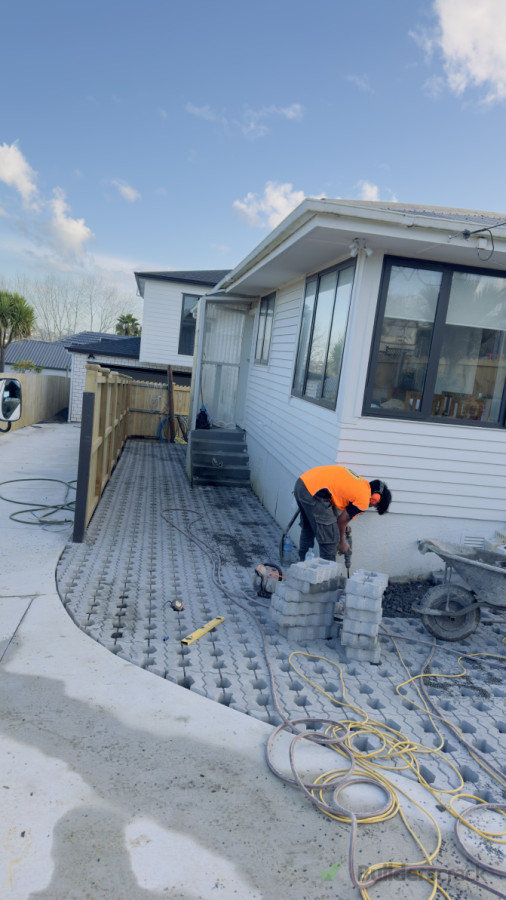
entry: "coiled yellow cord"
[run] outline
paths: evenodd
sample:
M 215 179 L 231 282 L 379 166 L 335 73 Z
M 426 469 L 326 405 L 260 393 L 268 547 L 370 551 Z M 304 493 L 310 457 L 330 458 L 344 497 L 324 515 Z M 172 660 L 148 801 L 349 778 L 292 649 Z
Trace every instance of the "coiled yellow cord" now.
M 318 807 L 329 817 L 353 825 L 350 849 L 350 870 L 353 882 L 365 900 L 371 900 L 366 888 L 401 869 L 432 884 L 430 900 L 438 893 L 449 900 L 449 895 L 438 882 L 436 873 L 452 871 L 434 864 L 442 843 L 442 834 L 435 818 L 404 790 L 386 777 L 385 772 L 400 773 L 410 771 L 439 804 L 457 820 L 457 825 L 465 826 L 485 841 L 503 844 L 506 831 L 487 831 L 472 824 L 468 815 L 483 807 L 492 808 L 504 816 L 503 805 L 485 804 L 482 799 L 463 792 L 464 780 L 459 770 L 441 751 L 445 742 L 437 723 L 448 725 L 462 740 L 477 763 L 500 784 L 504 784 L 503 778 L 468 745 L 462 732 L 439 713 L 430 708 L 423 696 L 421 686 L 425 678 L 456 679 L 468 674 L 460 656 L 457 661 L 461 671 L 455 674 L 425 673 L 411 675 L 403 660 L 397 644 L 392 638 L 400 660 L 409 677 L 395 687 L 398 695 L 428 716 L 439 740 L 434 749 L 410 739 L 395 729 L 371 719 L 365 710 L 348 700 L 341 666 L 328 658 L 296 650 L 288 657 L 291 668 L 304 681 L 342 710 L 347 717 L 327 726 L 325 736 L 336 739 L 329 747 L 346 758 L 354 757 L 353 771 L 339 768 L 322 774 L 304 791 L 316 798 Z M 383 862 L 371 865 L 358 881 L 353 873 L 353 855 L 357 823 L 370 824 L 389 821 L 398 815 L 424 858 L 418 863 Z M 359 816 L 341 807 L 336 799 L 342 788 L 360 781 L 375 783 L 391 800 L 381 811 Z M 337 670 L 341 687 L 341 700 L 331 695 L 294 664 L 297 657 L 321 661 Z M 403 796 L 430 820 L 436 834 L 435 849 L 428 850 L 409 823 L 401 807 L 399 795 Z M 428 783 L 421 772 L 419 756 L 433 754 L 449 769 L 449 786 L 435 786 Z M 360 736 L 372 739 L 376 746 L 366 751 L 359 751 L 355 744 Z M 462 851 L 478 865 L 495 874 L 503 874 L 501 870 L 487 866 L 468 853 L 459 840 Z M 470 799 L 477 805 L 460 812 L 455 808 L 456 802 Z M 485 884 L 455 872 L 502 898 L 506 895 Z M 400 689 L 415 688 L 419 702 L 408 698 Z M 333 791 L 334 807 L 330 806 L 324 798 L 329 790 Z M 506 659 L 493 654 L 471 654 L 479 658 Z M 452 795 L 446 804 L 441 795 Z M 341 789 L 335 786 L 342 779 Z M 292 764 L 297 781 L 301 784 Z M 346 737 L 341 735 L 346 728 Z

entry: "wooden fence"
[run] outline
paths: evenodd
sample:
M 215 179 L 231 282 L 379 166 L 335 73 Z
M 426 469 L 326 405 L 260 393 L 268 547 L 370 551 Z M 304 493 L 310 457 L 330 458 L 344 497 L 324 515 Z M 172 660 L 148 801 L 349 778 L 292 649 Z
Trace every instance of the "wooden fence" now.
M 44 420 L 56 414 L 69 405 L 70 379 L 64 376 L 27 373 L 8 372 L 0 374 L 0 378 L 13 378 L 20 382 L 22 390 L 22 413 L 19 419 L 11 423 L 11 430 L 15 430 Z
M 128 438 L 167 439 L 170 398 L 169 384 L 141 382 L 99 366 L 87 364 L 84 390 L 74 528 L 73 542 L 82 542 L 86 529 Z M 171 385 L 176 439 L 181 440 L 181 428 L 175 415 L 188 416 L 190 388 Z

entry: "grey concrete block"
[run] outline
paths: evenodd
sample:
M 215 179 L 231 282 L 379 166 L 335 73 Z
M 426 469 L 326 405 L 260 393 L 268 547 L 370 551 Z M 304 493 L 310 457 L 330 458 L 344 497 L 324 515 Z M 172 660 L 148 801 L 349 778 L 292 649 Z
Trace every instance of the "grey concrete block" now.
M 340 637 L 342 646 L 349 647 L 353 647 L 363 649 L 373 649 L 379 644 L 377 636 L 373 637 L 347 632 L 343 632 L 342 629 Z
M 377 609 L 369 611 L 370 610 L 358 610 L 347 604 L 344 617 L 345 621 L 350 620 L 372 624 L 379 624 L 382 619 L 382 611 L 381 607 Z
M 342 565 L 336 562 L 319 558 L 314 558 L 311 560 L 305 561 L 294 564 L 289 569 L 286 576 L 287 580 L 290 582 L 294 579 L 313 585 L 320 584 L 338 577 L 342 575 Z
M 363 610 L 369 612 L 379 610 L 381 611 L 382 607 L 382 596 L 377 598 L 373 599 L 356 594 L 350 592 L 346 594 L 344 602 L 346 610 L 352 609 L 358 612 Z
M 348 647 L 345 648 L 346 661 L 366 662 L 374 664 L 379 664 L 381 660 L 381 653 L 379 645 L 378 647 L 372 650 Z
M 384 591 L 388 585 L 389 578 L 387 574 L 379 572 L 366 570 L 362 569 L 357 569 L 355 574 L 366 577 L 368 579 L 372 579 L 379 583 L 381 583 L 383 587 Z
M 378 573 L 367 573 L 360 571 L 353 574 L 348 581 L 346 587 L 346 594 L 353 594 L 372 599 L 377 599 L 381 598 L 388 583 L 388 578 Z
M 345 615 L 342 625 L 342 633 L 359 634 L 374 637 L 378 634 L 378 623 L 370 623 L 354 620 Z

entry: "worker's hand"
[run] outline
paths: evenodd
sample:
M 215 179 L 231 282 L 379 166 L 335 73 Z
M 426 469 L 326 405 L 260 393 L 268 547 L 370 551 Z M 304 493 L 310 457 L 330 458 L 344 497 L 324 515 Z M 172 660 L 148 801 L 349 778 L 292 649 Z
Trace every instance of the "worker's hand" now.
M 339 543 L 338 546 L 338 554 L 342 555 L 350 552 L 351 548 L 348 542 L 344 537 Z

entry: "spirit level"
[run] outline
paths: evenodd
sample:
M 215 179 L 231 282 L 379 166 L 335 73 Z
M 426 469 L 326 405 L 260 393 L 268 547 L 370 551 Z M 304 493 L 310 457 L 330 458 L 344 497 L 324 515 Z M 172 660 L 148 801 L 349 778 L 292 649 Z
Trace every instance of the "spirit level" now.
M 205 625 L 191 633 L 181 640 L 181 644 L 188 645 L 192 643 L 225 621 L 224 617 L 218 616 L 206 623 Z

